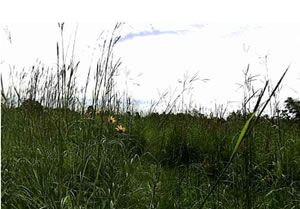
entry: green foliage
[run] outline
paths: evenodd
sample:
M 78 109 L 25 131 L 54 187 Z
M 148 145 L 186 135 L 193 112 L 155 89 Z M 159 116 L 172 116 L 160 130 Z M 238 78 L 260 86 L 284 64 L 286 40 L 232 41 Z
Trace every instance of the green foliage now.
M 63 45 L 64 23 L 58 23 L 62 41 L 57 44 L 57 67 L 46 72 L 43 66 L 31 66 L 29 74 L 24 72 L 20 76 L 20 86 L 11 86 L 7 91 L 1 90 L 1 207 L 12 209 L 32 209 L 36 208 L 63 209 L 102 209 L 125 208 L 129 209 L 176 208 L 200 208 L 205 202 L 206 208 L 300 208 L 300 148 L 299 127 L 296 122 L 299 117 L 299 101 L 289 98 L 286 102 L 286 108 L 295 118 L 281 117 L 257 117 L 246 112 L 250 101 L 256 95 L 245 92 L 243 109 L 229 114 L 227 119 L 222 118 L 224 111 L 214 114 L 209 118 L 196 110 L 192 110 L 192 115 L 187 112 L 175 114 L 171 112 L 178 107 L 183 110 L 186 93 L 192 88 L 191 83 L 197 80 L 197 74 L 190 78 L 186 76 L 182 82 L 182 90 L 178 95 L 169 99 L 163 98 L 159 99 L 167 103 L 165 112 L 161 115 L 152 111 L 143 117 L 138 114 L 132 114 L 135 110 L 128 92 L 118 92 L 115 88 L 115 80 L 121 61 L 113 59 L 113 48 L 120 38 L 117 32 L 121 24 L 116 24 L 110 39 L 105 39 L 99 44 L 101 52 L 94 72 L 89 69 L 85 87 L 79 92 L 76 82 L 76 72 L 79 64 L 72 55 L 68 61 Z M 91 105 L 87 107 L 87 90 L 90 83 L 90 75 L 94 76 L 94 82 Z M 248 75 L 249 65 L 245 74 L 246 88 L 251 87 L 250 83 L 255 76 Z M 125 127 L 126 131 L 116 131 L 117 126 Z M 255 119 L 256 127 L 249 126 L 251 121 Z M 26 79 L 30 81 L 27 86 L 22 85 Z M 151 110 L 155 109 L 159 102 L 152 105 Z M 247 134 L 247 130 L 252 128 L 251 134 Z M 183 103 L 178 106 L 180 99 Z
M 8 108 L 2 112 L 2 130 L 1 134 L 2 142 L 2 208 L 168 208 L 198 208 L 206 195 L 229 159 L 234 145 L 232 139 L 237 136 L 244 124 L 239 121 L 225 121 L 188 115 L 169 115 L 166 122 L 164 115 L 142 117 L 123 115 L 118 115 L 116 124 L 108 124 L 107 119 L 108 115 L 101 114 L 92 119 L 78 113 L 51 109 L 41 112 L 39 117 L 31 117 L 26 110 L 18 108 Z M 293 202 L 297 205 L 296 201 L 299 196 L 299 165 L 300 161 L 299 148 L 299 138 L 296 127 L 287 120 L 282 120 L 280 128 L 283 134 L 281 140 L 277 139 L 277 131 L 268 120 L 261 119 L 254 135 L 251 154 L 254 158 L 251 162 L 252 174 L 250 191 L 252 195 L 253 206 L 264 206 L 268 208 L 277 208 L 288 207 Z M 207 202 L 206 207 L 231 207 L 235 204 L 245 208 L 245 196 L 235 192 L 242 185 L 246 186 L 247 174 L 243 172 L 243 159 L 236 159 L 230 169 L 223 177 L 214 196 Z M 122 124 L 127 128 L 125 133 L 117 134 L 114 127 L 118 124 Z M 244 156 L 247 152 L 242 142 L 241 149 L 235 149 L 237 155 Z M 161 136 L 167 137 L 164 143 L 160 143 Z M 158 125 L 165 121 L 164 130 Z M 69 115 L 66 123 L 65 114 Z M 281 202 L 273 204 L 276 199 Z M 266 140 L 270 141 L 266 148 Z
M 285 101 L 285 105 L 286 109 L 290 112 L 289 113 L 293 115 L 293 117 L 299 120 L 300 118 L 300 101 L 292 98 L 290 97 L 288 97 Z

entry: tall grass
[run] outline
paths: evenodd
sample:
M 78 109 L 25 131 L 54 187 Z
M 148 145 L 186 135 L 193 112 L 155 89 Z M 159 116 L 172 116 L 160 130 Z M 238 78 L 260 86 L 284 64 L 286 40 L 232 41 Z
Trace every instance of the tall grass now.
M 114 49 L 120 38 L 119 31 L 122 25 L 117 23 L 108 36 L 100 45 L 97 65 L 89 67 L 85 86 L 79 87 L 76 77 L 80 64 L 73 55 L 67 56 L 64 38 L 64 23 L 59 23 L 59 30 L 61 40 L 57 42 L 57 65 L 53 68 L 45 66 L 40 62 L 16 75 L 13 71 L 8 89 L 4 89 L 3 81 L 1 76 L 1 164 L 1 204 L 2 208 L 133 208 L 296 208 L 300 208 L 300 147 L 298 125 L 294 120 L 285 118 L 279 114 L 268 117 L 262 115 L 265 109 L 278 90 L 286 71 L 264 102 L 263 94 L 267 91 L 268 83 L 261 89 L 255 90 L 250 85 L 254 77 L 249 74 L 249 65 L 245 74 L 244 88 L 245 92 L 241 110 L 229 113 L 227 118 L 223 118 L 226 110 L 222 106 L 209 116 L 196 109 L 191 110 L 191 106 L 184 103 L 190 95 L 193 83 L 198 79 L 197 74 L 190 76 L 186 74 L 180 82 L 179 91 L 164 91 L 144 115 L 135 113 L 134 103 L 128 92 L 118 92 L 116 80 L 122 61 L 114 56 Z M 159 105 L 164 105 L 163 114 L 156 111 Z M 125 133 L 115 128 L 119 126 L 126 127 Z M 91 102 L 87 102 L 89 91 L 91 91 Z M 76 44 L 74 40 L 72 47 Z

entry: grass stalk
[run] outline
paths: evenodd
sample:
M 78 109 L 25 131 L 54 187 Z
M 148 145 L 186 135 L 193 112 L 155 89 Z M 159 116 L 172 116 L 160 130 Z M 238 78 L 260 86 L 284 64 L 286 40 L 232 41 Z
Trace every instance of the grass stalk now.
M 250 117 L 245 124 L 241 132 L 234 148 L 231 156 L 226 166 L 218 177 L 214 185 L 204 199 L 200 206 L 200 209 L 202 209 L 210 196 L 216 188 L 220 181 L 223 176 L 231 164 L 233 160 L 236 155 L 238 149 L 247 136 L 252 130 L 260 117 L 265 108 L 268 104 L 274 94 L 281 83 L 287 72 L 289 68 L 290 67 L 288 67 L 283 74 L 277 83 L 276 87 L 273 90 L 268 99 L 259 113 L 255 120 L 254 119 L 255 116 L 258 110 L 260 103 L 265 91 L 268 84 L 268 81 L 266 84 L 259 97 L 257 101 L 254 109 L 253 112 Z

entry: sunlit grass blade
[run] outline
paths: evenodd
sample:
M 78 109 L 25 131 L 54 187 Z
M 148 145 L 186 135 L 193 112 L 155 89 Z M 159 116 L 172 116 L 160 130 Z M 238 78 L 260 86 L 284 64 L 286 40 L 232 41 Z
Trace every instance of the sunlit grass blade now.
M 241 132 L 235 146 L 231 156 L 231 159 L 237 151 L 240 145 L 244 139 L 247 132 L 249 128 L 249 126 L 253 118 L 256 114 L 256 112 L 252 113 L 251 117 L 248 119 Z

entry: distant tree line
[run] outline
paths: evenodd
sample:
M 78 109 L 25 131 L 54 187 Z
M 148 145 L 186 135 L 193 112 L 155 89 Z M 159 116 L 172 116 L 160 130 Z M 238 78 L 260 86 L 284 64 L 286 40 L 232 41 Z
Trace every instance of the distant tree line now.
M 286 110 L 284 110 L 284 111 L 285 114 L 289 113 L 291 115 L 292 119 L 295 119 L 300 120 L 300 100 L 297 100 L 290 97 L 288 97 L 285 101 L 285 106 Z

